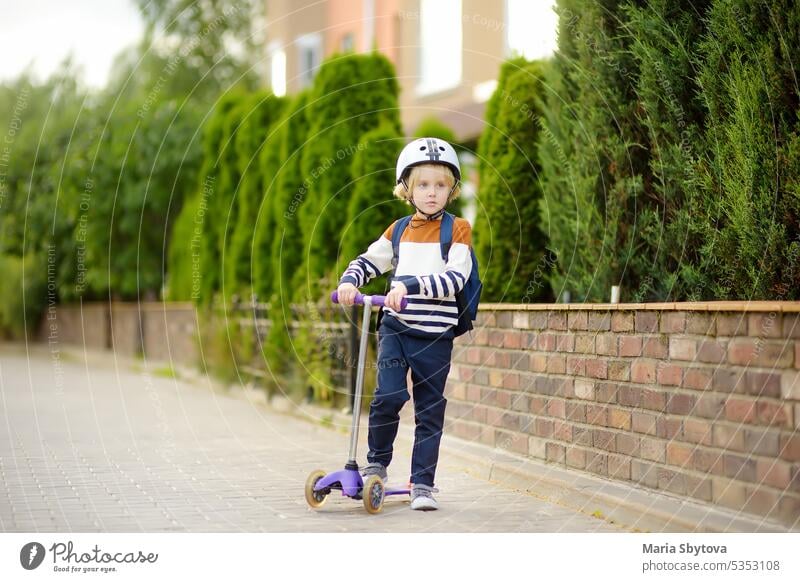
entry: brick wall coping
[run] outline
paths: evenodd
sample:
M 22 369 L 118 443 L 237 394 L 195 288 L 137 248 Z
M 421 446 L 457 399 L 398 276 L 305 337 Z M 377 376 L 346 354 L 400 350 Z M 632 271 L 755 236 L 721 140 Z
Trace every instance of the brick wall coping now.
M 554 303 L 550 304 L 534 303 L 515 304 L 509 303 L 481 303 L 478 309 L 482 311 L 637 311 L 642 310 L 675 311 L 724 312 L 769 312 L 800 313 L 800 301 L 710 301 L 708 302 L 676 302 L 654 303 L 622 303 L 618 304 L 602 303 Z

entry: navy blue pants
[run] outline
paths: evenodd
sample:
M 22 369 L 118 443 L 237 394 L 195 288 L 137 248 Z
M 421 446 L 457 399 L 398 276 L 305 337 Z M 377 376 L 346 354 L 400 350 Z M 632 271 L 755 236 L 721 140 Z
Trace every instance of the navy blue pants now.
M 407 374 L 410 367 L 412 377 L 416 424 L 411 469 L 411 483 L 433 486 L 446 407 L 444 392 L 446 381 L 450 366 L 453 343 L 452 336 L 429 339 L 406 334 L 387 327 L 385 321 L 380 327 L 378 353 L 378 375 L 376 392 L 370 407 L 368 443 L 369 447 L 368 460 L 388 467 L 392 459 L 393 445 L 399 427 L 399 412 L 410 397 L 407 387 Z

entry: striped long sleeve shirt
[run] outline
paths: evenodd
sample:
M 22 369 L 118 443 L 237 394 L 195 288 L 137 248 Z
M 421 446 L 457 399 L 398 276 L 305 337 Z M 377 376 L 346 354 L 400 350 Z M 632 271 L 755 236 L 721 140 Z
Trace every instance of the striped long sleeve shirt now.
M 400 281 L 407 287 L 408 306 L 399 313 L 385 306 L 383 310 L 408 328 L 424 334 L 439 335 L 458 323 L 458 312 L 455 295 L 462 289 L 473 267 L 470 253 L 471 241 L 471 227 L 467 220 L 456 217 L 453 228 L 453 237 L 447 261 L 442 260 L 440 245 L 441 219 L 429 221 L 414 218 L 405 229 L 400 240 L 398 262 L 392 282 L 392 288 Z M 359 288 L 373 278 L 391 270 L 393 257 L 392 236 L 396 221 L 369 248 L 350 263 L 340 279 L 340 283 L 350 282 Z

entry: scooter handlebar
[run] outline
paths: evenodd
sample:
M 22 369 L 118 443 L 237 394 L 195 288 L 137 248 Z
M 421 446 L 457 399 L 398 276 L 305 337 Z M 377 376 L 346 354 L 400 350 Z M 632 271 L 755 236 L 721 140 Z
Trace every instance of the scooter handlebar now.
M 383 307 L 385 304 L 386 295 L 371 295 L 371 304 L 374 306 Z M 363 305 L 365 295 L 357 292 L 354 302 L 358 305 Z M 333 291 L 331 294 L 331 299 L 333 303 L 338 304 L 338 291 Z M 401 302 L 401 310 L 407 308 L 408 300 L 404 297 Z

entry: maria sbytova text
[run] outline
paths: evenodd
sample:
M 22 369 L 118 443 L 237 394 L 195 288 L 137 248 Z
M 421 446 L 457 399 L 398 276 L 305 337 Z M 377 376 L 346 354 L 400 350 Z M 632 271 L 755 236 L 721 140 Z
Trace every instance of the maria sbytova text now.
M 61 543 L 54 543 L 50 548 L 53 558 L 54 564 L 59 558 L 62 562 L 73 563 L 97 563 L 101 564 L 116 563 L 155 563 L 158 558 L 158 553 L 128 552 L 119 552 L 113 553 L 105 552 L 96 545 L 92 549 L 87 552 L 77 553 L 73 551 L 73 544 L 70 540 L 67 544 Z
M 662 544 L 660 545 L 647 543 L 643 545 L 643 553 L 648 554 L 689 554 L 695 556 L 702 554 L 727 554 L 727 547 L 723 545 L 704 545 L 706 544 L 695 545 L 688 543 L 682 543 L 678 545 L 670 544 Z

